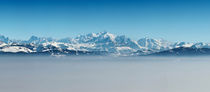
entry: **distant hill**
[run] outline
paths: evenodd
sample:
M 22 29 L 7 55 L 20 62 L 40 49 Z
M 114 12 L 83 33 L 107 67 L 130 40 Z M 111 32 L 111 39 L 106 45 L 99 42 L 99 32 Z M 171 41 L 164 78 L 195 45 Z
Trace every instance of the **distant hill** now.
M 210 48 L 199 48 L 185 47 L 178 47 L 180 48 L 176 48 L 164 51 L 153 53 L 149 55 L 164 56 L 195 56 L 206 55 L 210 55 Z

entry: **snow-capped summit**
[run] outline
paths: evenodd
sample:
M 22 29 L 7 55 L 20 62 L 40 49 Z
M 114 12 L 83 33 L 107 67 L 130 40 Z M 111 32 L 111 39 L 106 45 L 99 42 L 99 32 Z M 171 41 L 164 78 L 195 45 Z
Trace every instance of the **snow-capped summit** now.
M 210 44 L 201 42 L 197 43 L 196 43 L 191 46 L 194 48 L 210 48 Z
M 29 40 L 25 42 L 29 43 L 40 44 L 42 43 L 56 41 L 52 38 L 47 38 L 43 37 L 31 36 Z
M 80 35 L 75 38 L 75 40 L 76 40 L 80 43 L 99 43 L 110 42 L 114 42 L 115 40 L 115 35 L 112 34 L 108 32 L 100 32 L 98 33 L 92 33 L 85 35 Z
M 118 47 L 124 47 L 124 46 L 134 49 L 138 50 L 142 48 L 141 47 L 137 42 L 137 41 L 132 40 L 129 38 L 128 38 L 124 35 L 120 36 L 117 36 L 115 39 L 117 48 Z
M 173 48 L 186 47 L 192 47 L 194 43 L 184 42 L 176 42 L 175 44 L 174 42 Z
M 0 35 L 0 41 L 5 43 L 9 43 L 10 42 L 9 38 L 2 35 Z
M 140 39 L 137 41 L 140 46 L 143 47 L 148 50 L 159 51 L 166 50 L 172 48 L 172 46 L 171 48 L 172 43 L 162 39 L 154 39 L 145 37 L 145 38 Z

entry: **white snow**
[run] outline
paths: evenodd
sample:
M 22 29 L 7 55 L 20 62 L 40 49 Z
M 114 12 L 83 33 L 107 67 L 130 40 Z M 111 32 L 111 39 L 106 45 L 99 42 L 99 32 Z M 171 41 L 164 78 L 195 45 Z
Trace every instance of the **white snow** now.
M 184 45 L 182 46 L 184 47 L 190 47 L 194 44 L 186 44 Z
M 12 52 L 14 53 L 19 52 L 24 52 L 28 53 L 29 52 L 33 52 L 33 51 L 25 47 L 15 46 L 11 46 L 9 47 L 5 47 L 2 49 L 1 50 L 1 51 L 6 52 Z
M 24 42 L 28 42 L 32 43 L 34 42 L 36 43 L 33 49 L 33 51 L 23 46 L 14 46 L 17 45 L 22 45 L 21 42 L 20 40 L 19 43 L 13 40 L 10 40 L 15 42 L 13 44 L 12 42 L 7 44 L 6 43 L 2 41 L 2 44 L 0 40 L 0 47 L 4 49 L 0 49 L 0 51 L 9 52 L 31 52 L 36 51 L 36 47 L 40 46 L 38 45 L 43 45 L 45 49 L 42 51 L 47 51 L 51 49 L 49 46 L 53 46 L 57 48 L 56 49 L 60 50 L 65 49 L 71 50 L 90 51 L 97 51 L 95 50 L 102 51 L 114 52 L 118 53 L 118 52 L 122 53 L 126 52 L 126 53 L 130 52 L 131 53 L 140 50 L 146 53 L 149 52 L 153 52 L 167 50 L 180 47 L 186 47 L 205 48 L 210 48 L 210 44 L 204 43 L 195 43 L 179 42 L 173 43 L 162 39 L 144 38 L 137 40 L 139 41 L 131 40 L 131 39 L 124 36 L 115 36 L 115 35 L 108 32 L 101 32 L 97 33 L 92 33 L 90 34 L 77 36 L 76 38 L 68 38 L 60 40 L 61 41 L 50 38 L 43 38 L 45 37 L 40 38 L 38 37 L 32 36 L 30 40 Z
M 0 47 L 6 46 L 8 44 L 4 43 L 2 43 L 1 42 Z
M 133 48 L 127 47 L 116 47 L 118 51 L 119 50 L 131 50 Z
M 110 33 L 107 33 L 103 36 L 106 38 L 107 37 L 111 37 L 109 38 L 113 41 L 115 41 L 115 38 L 116 36 Z

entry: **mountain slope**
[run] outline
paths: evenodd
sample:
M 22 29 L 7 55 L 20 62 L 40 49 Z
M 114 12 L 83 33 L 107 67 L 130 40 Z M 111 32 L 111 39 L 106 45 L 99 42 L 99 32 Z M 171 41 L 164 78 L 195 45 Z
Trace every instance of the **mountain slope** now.
M 210 55 L 210 48 L 199 48 L 185 47 L 178 47 L 180 48 L 176 48 L 169 50 L 163 51 L 151 54 L 151 55 L 164 56 L 191 56 L 206 55 Z
M 161 51 L 171 49 L 173 48 L 173 43 L 167 41 L 162 39 L 158 39 L 146 38 L 141 38 L 143 39 L 139 39 L 138 42 L 139 45 L 147 50 L 157 51 Z
M 115 35 L 108 32 L 100 32 L 98 33 L 93 33 L 82 35 L 80 35 L 74 38 L 69 38 L 71 37 L 61 39 L 57 39 L 42 37 L 33 36 L 29 39 L 27 40 L 11 40 L 7 37 L 0 35 L 0 52 L 5 53 L 37 53 L 59 54 L 71 54 L 74 52 L 85 52 L 84 54 L 88 52 L 89 53 L 93 52 L 93 53 L 97 52 L 98 54 L 103 53 L 105 52 L 107 56 L 107 54 L 118 56 L 128 56 L 149 55 L 154 53 L 157 54 L 162 54 L 167 53 L 173 55 L 181 55 L 188 52 L 191 53 L 193 52 L 199 54 L 204 54 L 201 52 L 205 52 L 205 49 L 208 53 L 208 48 L 210 48 L 210 44 L 201 42 L 199 43 L 177 42 L 171 42 L 161 39 L 146 38 L 142 38 L 136 41 L 129 38 L 124 35 Z M 173 54 L 176 53 L 178 54 Z

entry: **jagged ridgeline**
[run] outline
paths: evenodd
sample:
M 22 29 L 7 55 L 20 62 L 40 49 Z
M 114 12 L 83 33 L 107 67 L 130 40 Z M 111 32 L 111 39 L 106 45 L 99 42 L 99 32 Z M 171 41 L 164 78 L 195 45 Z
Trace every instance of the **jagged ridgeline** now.
M 67 55 L 65 56 L 72 55 L 98 55 L 119 56 L 147 56 L 153 55 L 157 56 L 174 55 L 178 56 L 189 55 L 210 55 L 210 44 L 206 43 L 198 43 L 176 42 L 170 42 L 166 40 L 161 39 L 143 38 L 140 39 L 136 41 L 129 38 L 123 35 L 118 36 L 110 33 L 108 32 L 102 32 L 98 33 L 92 33 L 85 35 L 80 35 L 74 38 L 53 39 L 53 38 L 40 37 L 32 36 L 30 39 L 26 40 L 12 40 L 7 37 L 0 35 L 0 55 Z

